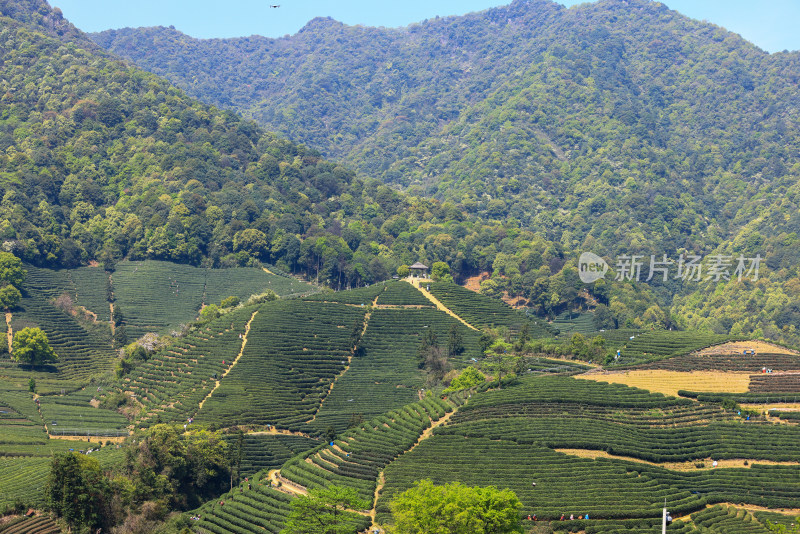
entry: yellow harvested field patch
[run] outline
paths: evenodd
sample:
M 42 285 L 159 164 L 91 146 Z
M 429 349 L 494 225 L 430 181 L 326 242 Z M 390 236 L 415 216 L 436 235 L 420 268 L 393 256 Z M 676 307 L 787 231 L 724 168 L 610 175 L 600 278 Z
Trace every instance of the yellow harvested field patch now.
M 713 464 L 713 459 L 709 458 L 698 461 L 657 463 L 631 457 L 615 455 L 610 454 L 605 451 L 581 449 L 554 449 L 557 451 L 568 455 L 591 459 L 602 458 L 614 459 L 661 466 L 667 469 L 679 471 L 694 471 L 706 469 L 707 470 L 714 469 Z M 718 459 L 716 469 L 725 468 L 751 468 L 754 464 L 767 465 L 798 465 L 798 462 L 779 462 L 766 460 L 740 459 Z M 698 463 L 702 463 L 702 467 L 697 467 Z
M 764 404 L 742 403 L 739 404 L 744 408 L 749 409 L 753 409 L 761 411 L 777 410 L 784 411 L 800 411 L 800 403 L 776 403 Z M 791 396 L 795 395 L 791 393 L 789 394 L 785 394 L 782 396 Z M 798 399 L 800 399 L 800 395 L 796 395 Z M 776 394 L 776 396 L 780 396 L 780 394 Z
M 701 392 L 736 393 L 743 393 L 749 391 L 750 373 L 743 373 L 712 371 L 701 371 L 685 372 L 661 370 L 633 370 L 625 371 L 589 372 L 575 377 L 575 378 L 622 384 L 668 395 L 678 396 L 678 390 L 684 390 Z
M 748 342 L 731 342 L 709 347 L 698 352 L 697 355 L 715 355 L 738 354 L 742 354 L 744 350 L 754 350 L 758 353 L 777 354 L 798 354 L 797 351 L 790 350 L 780 346 L 761 341 L 750 341 Z

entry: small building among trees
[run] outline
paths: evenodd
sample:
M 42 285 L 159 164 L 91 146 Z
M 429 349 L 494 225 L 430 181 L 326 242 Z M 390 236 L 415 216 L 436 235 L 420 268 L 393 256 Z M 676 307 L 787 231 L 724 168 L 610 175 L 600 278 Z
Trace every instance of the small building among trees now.
M 428 278 L 428 267 L 420 262 L 417 262 L 409 267 L 411 277 L 422 278 Z

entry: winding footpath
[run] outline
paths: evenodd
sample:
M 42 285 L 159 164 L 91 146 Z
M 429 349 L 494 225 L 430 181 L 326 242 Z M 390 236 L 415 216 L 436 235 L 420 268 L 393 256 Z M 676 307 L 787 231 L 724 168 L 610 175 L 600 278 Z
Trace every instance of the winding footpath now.
M 442 311 L 453 317 L 472 330 L 478 331 L 479 329 L 470 324 L 447 307 L 427 290 L 423 287 L 419 279 L 412 278 L 404 280 L 416 288 L 441 311 Z
M 248 336 L 252 322 L 259 311 L 257 310 L 253 312 L 251 317 L 245 326 L 245 330 L 242 336 L 242 344 L 236 357 L 229 367 L 223 372 L 219 379 L 217 379 L 215 385 L 205 398 L 200 401 L 197 412 L 199 412 L 202 408 L 204 404 L 213 394 L 220 385 L 221 381 L 236 365 L 239 361 L 242 355 L 248 340 Z

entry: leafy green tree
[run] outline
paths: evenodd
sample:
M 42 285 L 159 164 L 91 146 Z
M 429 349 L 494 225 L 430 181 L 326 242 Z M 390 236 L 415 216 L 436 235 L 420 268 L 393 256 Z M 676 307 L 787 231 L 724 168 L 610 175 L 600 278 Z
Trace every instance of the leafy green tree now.
M 358 516 L 347 510 L 363 510 L 369 508 L 370 504 L 360 499 L 355 489 L 332 485 L 325 488 L 312 488 L 307 495 L 294 499 L 291 504 L 291 511 L 287 519 L 285 528 L 281 530 L 281 534 L 351 534 L 355 532 Z
M 36 365 L 40 365 L 47 362 L 57 361 L 58 357 L 50 346 L 47 336 L 40 328 L 31 327 L 27 327 L 15 332 L 12 343 L 12 355 L 16 362 Z
M 463 342 L 463 336 L 458 325 L 452 324 L 448 332 L 448 338 L 447 349 L 448 357 L 456 356 L 462 353 L 465 349 Z
M 207 322 L 217 318 L 221 316 L 221 312 L 218 306 L 214 304 L 211 304 L 204 306 L 200 313 L 199 320 L 202 322 Z
M 22 266 L 22 261 L 12 253 L 6 252 L 0 252 L 0 283 L 13 285 L 18 288 L 21 287 L 27 275 L 27 271 Z
M 125 320 L 124 316 L 119 305 L 115 305 L 113 311 L 112 316 L 112 320 L 115 326 L 121 325 Z
M 113 488 L 100 469 L 99 463 L 95 458 L 75 453 L 56 454 L 52 459 L 51 467 L 45 489 L 45 496 L 48 508 L 65 521 L 72 530 L 78 532 L 91 532 L 99 528 L 108 528 L 114 521 L 112 505 Z
M 405 264 L 401 265 L 397 268 L 397 275 L 401 278 L 407 278 L 410 272 L 409 266 Z
M 434 262 L 431 268 L 431 276 L 434 281 L 450 282 L 454 281 L 452 276 L 450 272 L 450 268 L 448 264 L 442 261 Z
M 222 308 L 229 308 L 234 307 L 239 305 L 240 301 L 239 297 L 235 296 L 229 296 L 221 301 L 220 306 Z
M 482 330 L 478 341 L 479 347 L 482 353 L 485 353 L 494 342 L 496 336 L 491 332 L 486 330 Z
M 220 494 L 230 487 L 231 477 L 230 447 L 218 432 L 197 431 L 184 435 L 175 427 L 163 424 L 153 426 L 144 439 L 140 439 L 138 445 L 131 449 L 126 458 L 126 474 L 133 480 L 136 487 L 135 495 L 139 502 L 150 500 L 159 500 L 173 507 L 187 509 Z
M 0 288 L 0 306 L 7 310 L 9 310 L 17 306 L 21 300 L 22 296 L 19 290 L 14 285 L 6 285 Z
M 531 340 L 530 327 L 530 323 L 526 321 L 523 324 L 521 328 L 517 338 L 514 344 L 514 350 L 518 352 L 524 351 L 526 346 Z
M 452 380 L 450 386 L 444 391 L 446 392 L 469 388 L 473 387 L 485 382 L 486 378 L 476 367 L 467 367 L 461 374 Z
M 234 236 L 233 245 L 234 252 L 245 251 L 258 259 L 267 259 L 269 252 L 269 242 L 267 236 L 260 230 L 250 228 L 239 232 Z
M 513 347 L 510 343 L 506 342 L 501 339 L 497 339 L 485 352 L 485 356 L 480 365 L 489 373 L 495 375 L 498 382 L 498 387 L 502 387 L 502 377 L 512 372 L 515 367 L 516 360 L 520 357 L 513 353 Z
M 434 485 L 431 480 L 426 479 L 415 483 L 413 487 L 395 497 L 390 504 L 395 526 L 394 533 L 399 534 L 465 534 L 490 533 L 495 534 L 523 532 L 520 522 L 519 510 L 523 506 L 514 492 L 508 489 L 500 490 L 494 486 L 484 487 L 469 487 L 457 482 L 450 483 L 443 486 Z

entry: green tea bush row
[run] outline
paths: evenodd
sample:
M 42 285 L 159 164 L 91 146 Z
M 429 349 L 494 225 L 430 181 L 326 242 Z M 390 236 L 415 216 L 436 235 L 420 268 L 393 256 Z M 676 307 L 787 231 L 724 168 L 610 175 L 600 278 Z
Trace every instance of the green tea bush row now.
M 376 309 L 371 312 L 369 324 L 347 371 L 337 380 L 318 413 L 313 425 L 323 431 L 330 425 L 342 432 L 355 418 L 365 420 L 382 413 L 399 408 L 417 399 L 417 392 L 424 384 L 424 376 L 419 367 L 416 356 L 424 334 L 428 329 L 433 329 L 441 345 L 446 346 L 449 329 L 454 325 L 460 329 L 466 350 L 454 358 L 456 365 L 477 355 L 477 333 L 467 328 L 446 313 L 433 309 Z M 415 291 L 413 287 L 403 281 L 388 285 L 405 285 Z
M 401 281 L 391 282 L 386 284 L 386 289 L 378 296 L 377 305 L 390 305 L 413 306 L 433 307 L 433 303 L 417 289 L 409 283 Z
M 453 409 L 453 403 L 434 397 L 429 397 L 378 417 L 349 430 L 335 440 L 334 445 L 324 445 L 288 461 L 281 469 L 281 474 L 289 480 L 306 487 L 320 487 L 335 483 L 357 489 L 361 498 L 371 502 L 378 474 L 395 459 L 413 446 L 427 427 Z
M 290 300 L 272 302 L 262 306 L 252 322 L 247 344 L 240 360 L 205 403 L 197 416 L 197 421 L 229 425 L 273 425 L 294 430 L 307 430 L 305 425 L 318 410 L 322 398 L 327 394 L 331 381 L 345 368 L 348 356 L 352 353 L 352 334 L 354 325 L 363 323 L 365 309 L 331 303 Z
M 524 323 L 529 322 L 531 337 L 548 337 L 552 334 L 548 326 L 540 319 L 531 320 L 523 313 L 516 310 L 499 300 L 492 299 L 455 284 L 444 282 L 433 282 L 429 284 L 431 293 L 443 304 L 468 323 L 478 328 L 504 326 L 515 332 L 519 331 Z
M 541 447 L 519 444 L 512 441 L 436 434 L 388 466 L 385 471 L 386 484 L 378 503 L 379 518 L 388 519 L 388 504 L 395 495 L 411 486 L 417 480 L 430 477 L 437 485 L 457 480 L 468 485 L 496 485 L 513 489 L 523 504 L 522 515 L 534 514 L 543 519 L 558 520 L 562 514 L 578 516 L 588 513 L 593 519 L 659 517 L 665 497 L 673 513 L 685 513 L 696 510 L 705 504 L 703 500 L 688 491 L 631 471 L 621 463 L 572 457 Z

